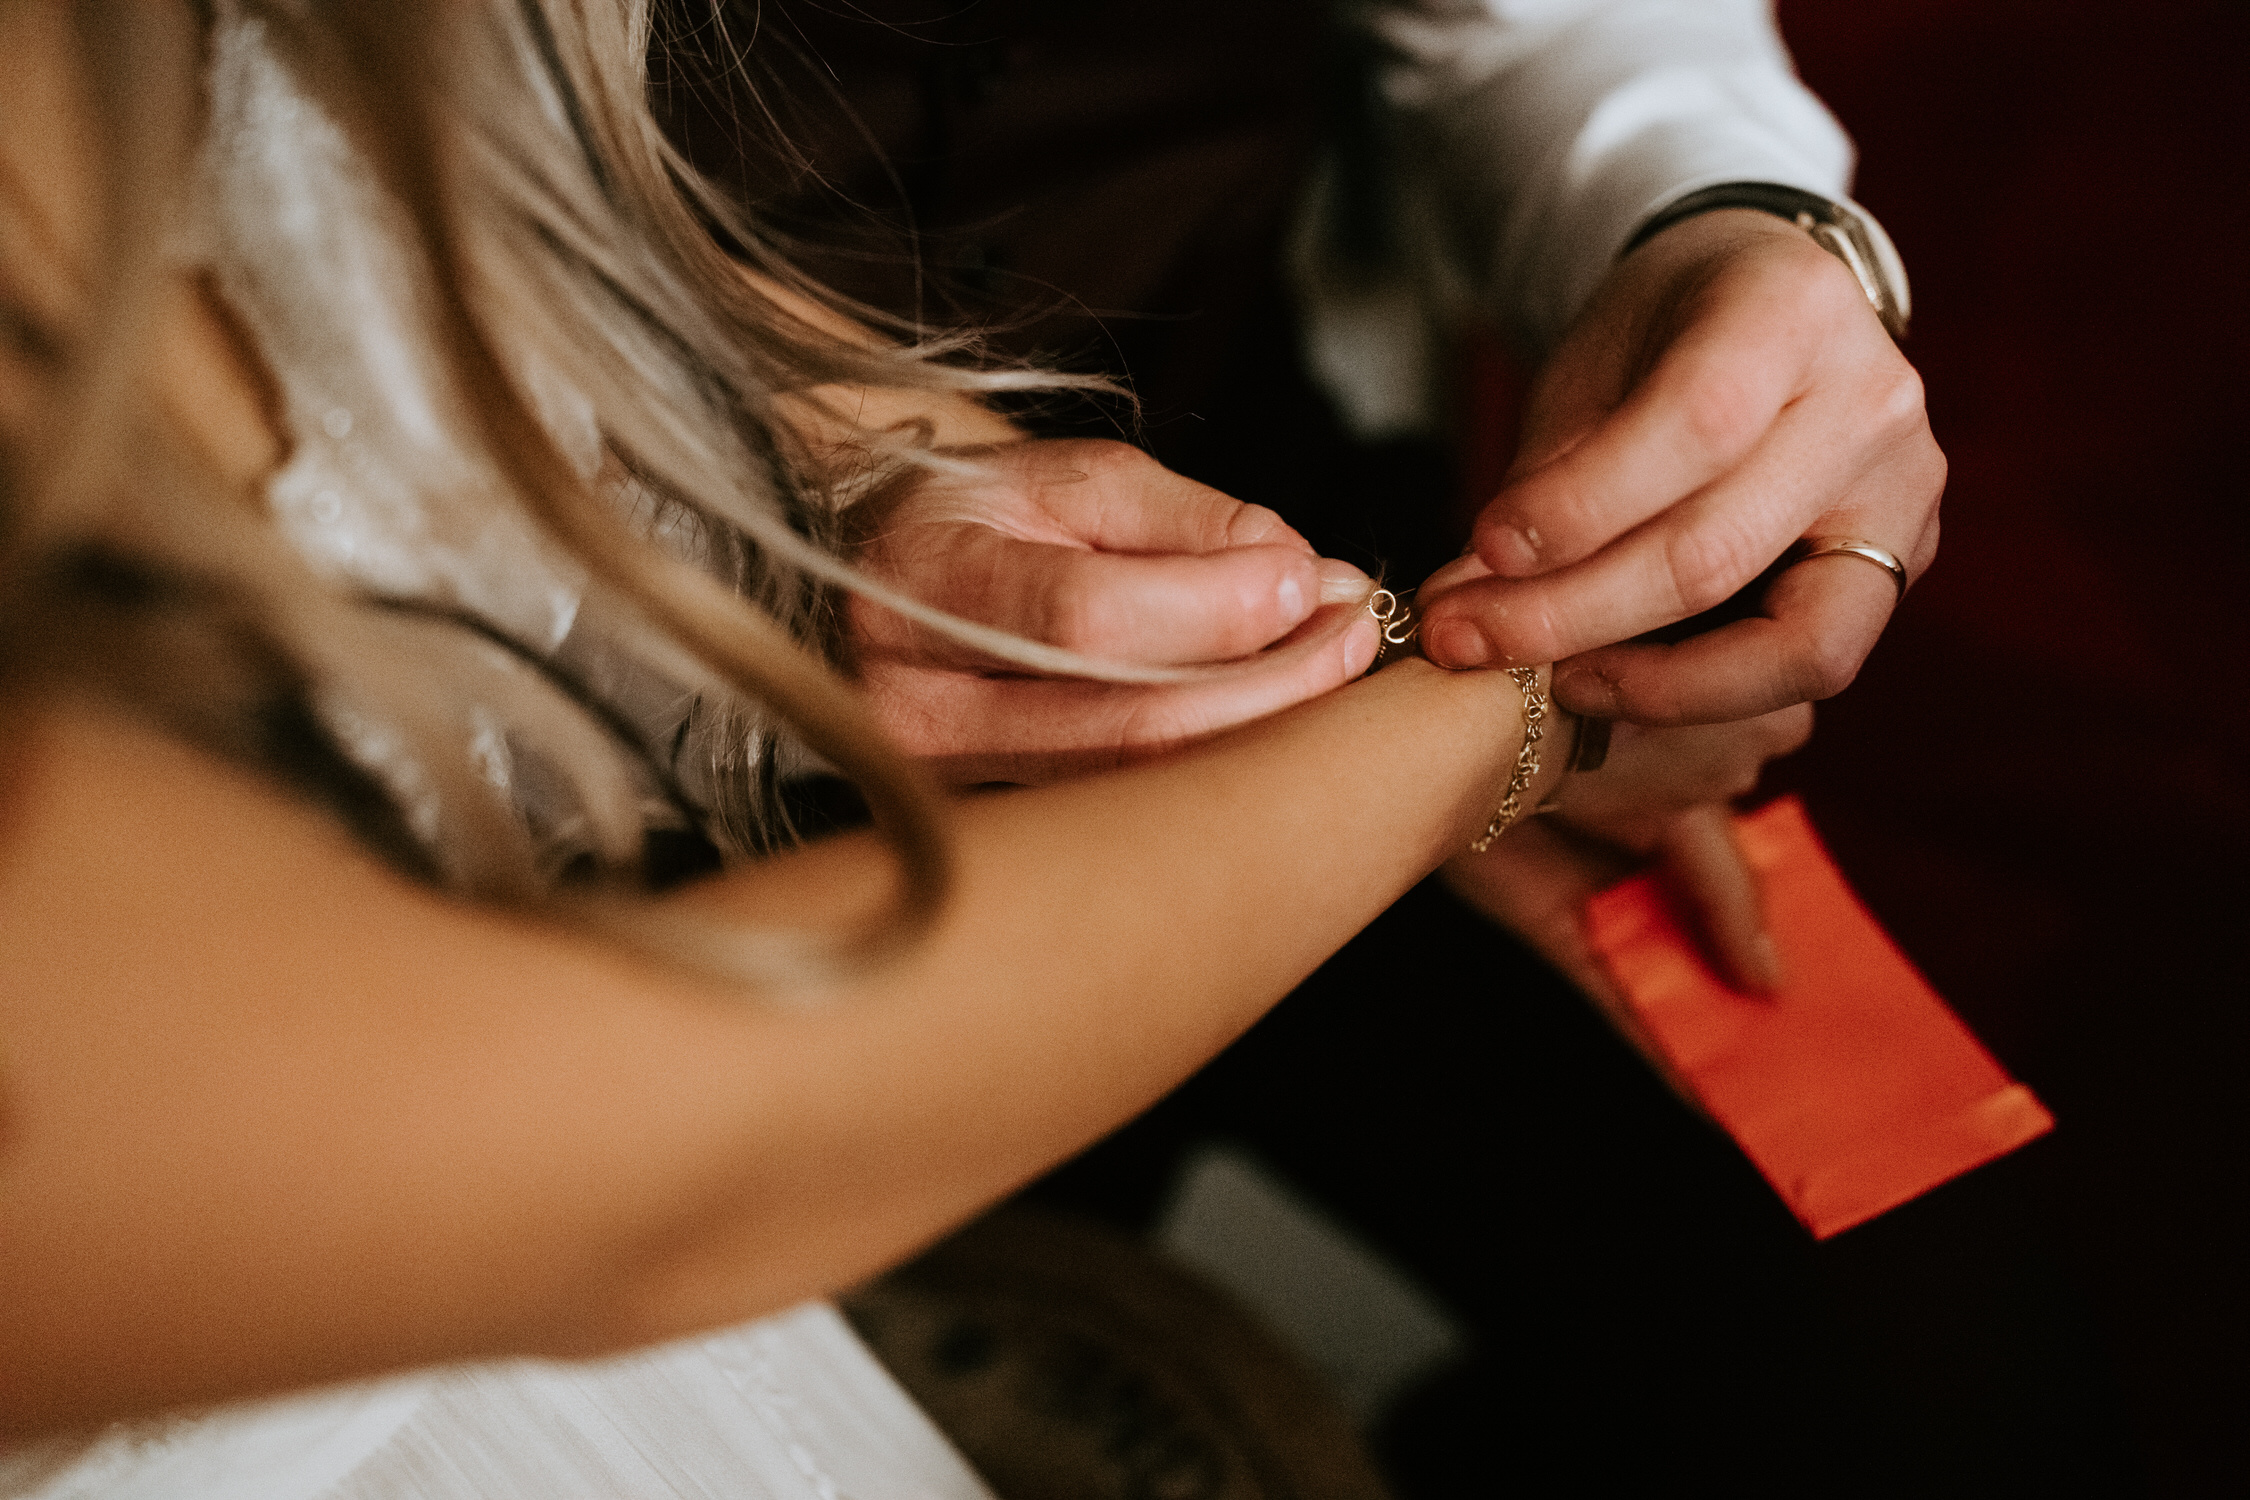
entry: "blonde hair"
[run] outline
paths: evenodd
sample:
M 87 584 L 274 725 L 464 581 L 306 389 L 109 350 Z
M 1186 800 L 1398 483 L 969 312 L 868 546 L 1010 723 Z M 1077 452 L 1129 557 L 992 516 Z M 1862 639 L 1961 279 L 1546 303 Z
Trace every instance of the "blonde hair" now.
M 45 377 L 64 419 L 36 443 L 0 455 L 0 676 L 102 686 L 206 745 L 312 788 L 392 861 L 464 894 L 589 921 L 664 956 L 738 979 L 787 984 L 893 953 L 933 919 L 949 883 L 941 803 L 919 770 L 888 745 L 832 661 L 837 589 L 849 589 L 992 655 L 1033 669 L 1132 683 L 1170 683 L 1229 669 L 1135 667 L 1090 659 L 946 615 L 857 573 L 837 555 L 844 508 L 894 477 L 967 467 L 912 430 L 872 434 L 843 457 L 809 452 L 779 408 L 828 386 L 978 393 L 1104 384 L 982 360 L 972 339 L 933 336 L 815 286 L 664 138 L 647 103 L 653 0 L 188 0 L 176 9 L 71 0 L 80 60 L 98 102 L 100 235 L 78 321 L 1 330 Z M 255 514 L 156 415 L 146 383 L 160 303 L 179 259 L 193 260 L 268 367 L 292 442 L 308 451 L 347 409 L 309 410 L 297 385 L 322 363 L 418 362 L 457 465 L 420 500 L 488 555 L 404 585 L 319 563 L 279 475 Z M 692 822 L 730 854 L 760 853 L 794 837 L 778 796 L 788 735 L 857 784 L 901 864 L 892 907 L 843 935 L 720 929 L 633 898 L 651 818 Z M 292 334 L 275 281 L 325 273 L 236 253 L 276 227 L 271 204 L 213 223 L 238 120 L 214 118 L 243 55 L 284 72 L 365 177 L 329 241 L 383 245 L 380 319 L 399 319 L 397 346 L 338 354 L 352 322 Z M 612 698 L 556 660 L 574 610 L 597 624 L 598 668 L 651 675 L 694 696 L 669 760 Z M 571 600 L 553 631 L 513 629 L 478 567 L 556 580 Z M 26 204 L 0 180 L 0 256 L 26 231 Z M 526 779 L 569 809 L 533 828 Z M 399 453 L 427 440 L 396 425 L 378 444 Z M 831 331 L 830 317 L 888 338 L 859 342 Z
M 855 576 L 835 555 L 839 509 L 873 476 L 948 463 L 908 433 L 874 435 L 851 465 L 817 463 L 776 412 L 778 399 L 839 383 L 978 392 L 1064 382 L 1029 370 L 977 368 L 970 347 L 891 326 L 895 344 L 867 346 L 828 334 L 744 276 L 714 236 L 787 294 L 883 327 L 802 278 L 663 139 L 645 101 L 650 0 L 386 0 L 386 4 L 218 0 L 189 24 L 159 9 L 77 0 L 79 50 L 100 108 L 103 284 L 82 326 L 33 330 L 67 421 L 39 449 L 0 456 L 0 629 L 14 663 L 103 684 L 205 742 L 286 773 L 312 746 L 332 797 L 392 857 L 470 895 L 538 907 L 557 900 L 555 873 L 490 755 L 495 731 L 531 752 L 579 810 L 583 848 L 616 887 L 637 870 L 656 755 L 598 703 L 573 698 L 543 659 L 456 599 L 384 600 L 309 566 L 267 517 L 249 515 L 154 418 L 143 383 L 167 257 L 196 242 L 197 121 L 220 32 L 251 25 L 364 159 L 427 291 L 412 316 L 490 480 L 470 500 L 516 521 L 574 568 L 623 654 L 697 694 L 685 733 L 711 759 L 709 833 L 734 852 L 762 851 L 789 835 L 775 792 L 783 727 L 859 785 L 904 871 L 893 910 L 840 941 L 671 926 L 582 882 L 561 899 L 646 944 L 736 975 L 782 980 L 887 952 L 928 922 L 946 890 L 947 849 L 937 797 L 875 730 L 856 693 L 821 657 L 836 585 L 862 589 L 949 632 L 1027 664 L 1141 681 L 1175 674 L 1112 669 L 940 615 Z M 565 451 L 531 375 L 571 392 L 621 483 L 603 483 Z M 257 334 L 256 295 L 220 274 L 218 284 Z

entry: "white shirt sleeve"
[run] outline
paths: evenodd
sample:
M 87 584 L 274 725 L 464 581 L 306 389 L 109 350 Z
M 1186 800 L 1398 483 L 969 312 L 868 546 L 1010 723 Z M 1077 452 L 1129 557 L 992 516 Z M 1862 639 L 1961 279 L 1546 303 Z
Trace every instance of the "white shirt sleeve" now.
M 1666 204 L 1700 188 L 1728 181 L 1771 181 L 1838 198 L 1848 191 L 1852 145 L 1822 104 L 1796 79 L 1765 0 L 1362 0 L 1352 20 L 1378 47 L 1375 92 L 1399 244 L 1388 285 L 1324 247 L 1336 225 L 1333 186 L 1317 195 L 1295 262 L 1311 322 L 1309 354 L 1363 434 L 1424 425 L 1394 378 L 1415 359 L 1399 318 L 1411 302 L 1426 322 L 1472 309 L 1496 320 L 1529 349 L 1549 348 L 1584 305 L 1635 228 Z M 1343 367 L 1357 365 L 1368 398 L 1354 400 Z M 1371 335 L 1388 325 L 1391 348 L 1377 349 Z

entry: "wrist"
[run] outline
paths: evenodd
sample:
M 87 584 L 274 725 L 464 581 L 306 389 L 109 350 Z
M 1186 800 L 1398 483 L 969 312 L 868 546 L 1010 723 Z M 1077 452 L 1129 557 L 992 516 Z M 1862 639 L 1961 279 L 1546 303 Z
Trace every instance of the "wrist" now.
M 1562 720 L 1551 699 L 1552 665 L 1507 668 L 1492 675 L 1505 677 L 1517 690 L 1522 739 L 1507 767 L 1507 779 L 1500 789 L 1491 815 L 1469 845 L 1470 852 L 1481 854 L 1511 828 L 1528 816 L 1532 817 L 1568 773 L 1569 748 L 1555 732 Z
M 1792 225 L 1848 269 L 1893 339 L 1904 338 L 1911 315 L 1911 290 L 1904 265 L 1890 237 L 1873 215 L 1850 199 L 1832 199 L 1794 187 L 1769 182 L 1738 182 L 1718 184 L 1685 195 L 1648 217 L 1620 251 L 1620 260 L 1674 227 L 1713 212 L 1745 209 Z
M 1498 732 L 1495 746 L 1503 752 L 1499 765 L 1500 777 L 1485 806 L 1489 808 L 1468 847 L 1479 854 L 1516 823 L 1545 809 L 1576 761 L 1579 748 L 1578 719 L 1561 711 L 1552 698 L 1553 666 L 1548 664 L 1452 673 L 1501 699 L 1504 726 Z M 1381 632 L 1381 644 L 1373 670 L 1406 662 L 1423 671 L 1434 666 L 1423 652 L 1414 591 L 1397 592 L 1378 586 L 1370 594 L 1366 606 Z

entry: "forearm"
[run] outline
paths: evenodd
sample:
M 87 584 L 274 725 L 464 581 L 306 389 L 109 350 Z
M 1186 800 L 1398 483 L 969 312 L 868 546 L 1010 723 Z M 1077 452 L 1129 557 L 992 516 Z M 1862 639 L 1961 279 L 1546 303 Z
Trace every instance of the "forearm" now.
M 892 1260 L 1143 1106 L 1238 1031 L 1487 816 L 1522 732 L 1518 696 L 1504 676 L 1448 675 L 1414 664 L 1172 760 L 1061 788 L 981 800 L 961 810 L 959 896 L 931 941 L 894 968 L 786 1008 L 718 996 L 594 945 L 441 900 L 374 869 L 317 820 L 167 744 L 96 719 L 68 719 L 17 787 L 0 874 L 0 1037 L 7 1042 L 0 1198 L 0 1427 L 31 1428 L 408 1364 L 528 1349 L 591 1350 L 772 1309 Z M 885 878 L 888 863 L 871 843 L 848 839 L 718 881 L 687 899 L 784 921 Z
M 960 894 L 946 923 L 911 961 L 842 996 L 801 1034 L 809 1052 L 777 1073 L 791 1090 L 784 1114 L 819 1119 L 832 1159 L 752 1157 L 738 1210 L 713 1223 L 707 1259 L 689 1266 L 642 1312 L 648 1332 L 705 1321 L 728 1307 L 755 1244 L 780 1302 L 872 1269 L 1120 1123 L 1200 1065 L 1397 896 L 1481 828 L 1496 803 L 1521 736 L 1521 695 L 1504 675 L 1448 676 L 1415 662 L 1186 755 L 1111 776 L 978 801 L 963 809 Z M 807 862 L 865 865 L 871 849 L 822 849 Z M 827 1230 L 780 1244 L 770 1226 L 825 1222 Z M 756 890 L 703 896 L 730 905 L 760 898 Z M 848 1070 L 866 1086 L 838 1092 L 833 1082 Z

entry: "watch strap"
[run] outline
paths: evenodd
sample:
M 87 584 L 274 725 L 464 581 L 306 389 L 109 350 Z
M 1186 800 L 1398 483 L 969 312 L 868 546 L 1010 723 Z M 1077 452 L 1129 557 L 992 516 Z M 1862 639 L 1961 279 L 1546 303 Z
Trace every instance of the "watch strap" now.
M 1767 213 L 1794 223 L 1852 272 L 1868 300 L 1894 339 L 1904 339 L 1911 314 L 1911 296 L 1905 268 L 1892 241 L 1872 215 L 1851 200 L 1832 200 L 1808 191 L 1776 183 L 1734 181 L 1691 192 L 1669 204 L 1640 225 L 1620 254 L 1628 254 L 1666 229 L 1689 218 L 1718 209 L 1741 208 Z

